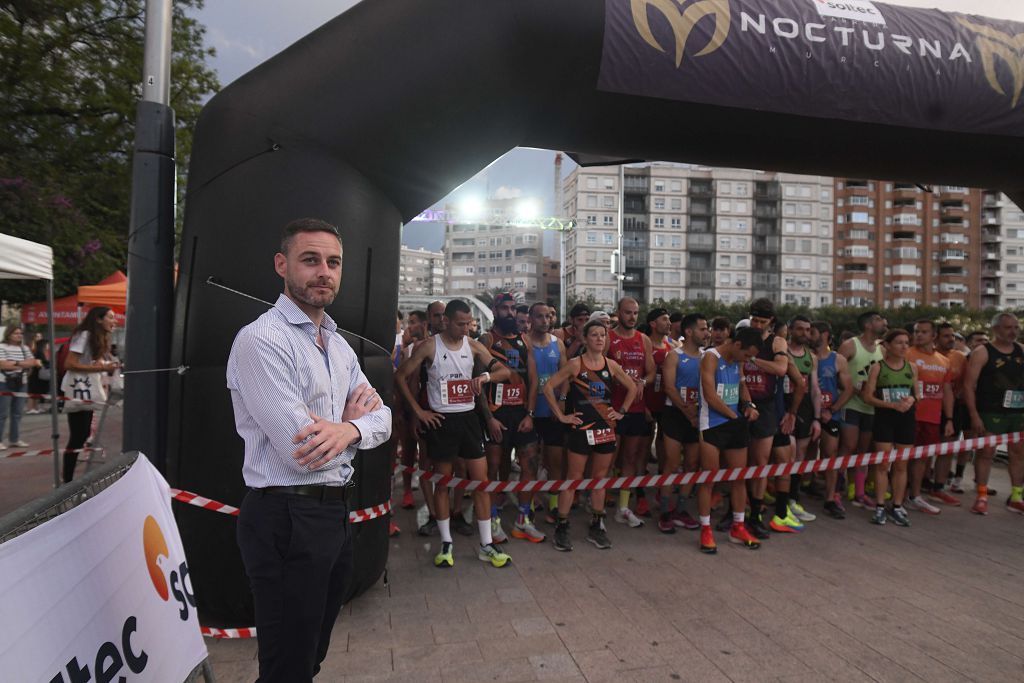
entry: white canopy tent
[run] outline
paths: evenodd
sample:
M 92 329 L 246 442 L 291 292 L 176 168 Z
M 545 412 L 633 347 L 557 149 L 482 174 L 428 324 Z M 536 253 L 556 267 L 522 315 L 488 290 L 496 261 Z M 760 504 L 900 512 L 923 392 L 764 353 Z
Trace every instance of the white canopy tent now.
M 54 347 L 55 333 L 53 309 L 53 256 L 51 247 L 0 233 L 0 279 L 34 279 L 47 281 L 48 331 L 51 342 L 51 357 L 54 365 L 56 361 L 56 351 Z M 50 400 L 51 415 L 54 480 L 55 489 L 60 485 L 60 458 L 58 422 L 58 400 Z M 57 397 L 56 370 L 55 364 L 50 374 L 50 396 Z

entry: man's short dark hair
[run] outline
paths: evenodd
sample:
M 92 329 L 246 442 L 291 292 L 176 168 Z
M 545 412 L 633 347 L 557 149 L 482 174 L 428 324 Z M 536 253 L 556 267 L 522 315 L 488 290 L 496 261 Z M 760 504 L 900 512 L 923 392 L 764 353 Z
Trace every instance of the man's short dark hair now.
M 319 219 L 311 218 L 301 218 L 289 222 L 283 229 L 280 247 L 280 252 L 287 255 L 289 247 L 294 236 L 299 233 L 322 232 L 326 232 L 335 236 L 341 245 L 342 241 L 338 227 Z
M 661 307 L 657 307 L 652 309 L 647 313 L 646 318 L 646 322 L 649 324 L 654 322 L 658 318 L 664 315 L 668 315 L 667 309 Z
M 516 305 L 516 314 L 529 314 L 531 308 L 524 304 Z
M 421 310 L 414 310 L 409 313 L 409 317 L 411 320 L 414 316 L 417 320 L 417 322 L 422 322 L 427 320 L 428 316 L 426 312 Z
M 815 329 L 821 334 L 827 333 L 831 339 L 833 335 L 831 326 L 828 322 L 824 321 L 815 321 L 811 323 L 811 327 Z
M 749 316 L 769 319 L 775 319 L 775 313 L 774 304 L 769 298 L 759 298 L 752 301 L 750 305 L 749 312 Z
M 589 316 L 592 312 L 587 304 L 579 303 L 572 307 L 570 314 L 570 319 L 585 315 Z
M 733 333 L 732 338 L 734 342 L 738 342 L 743 350 L 753 347 L 760 351 L 762 347 L 762 331 L 758 329 L 750 327 L 736 329 Z
M 943 321 L 943 322 L 938 323 L 936 329 L 938 333 L 946 329 L 954 329 L 953 325 L 947 321 Z
M 444 316 L 450 319 L 452 319 L 456 313 L 460 313 L 471 314 L 470 306 L 460 299 L 452 299 L 446 306 L 444 312 Z
M 811 323 L 811 320 L 807 317 L 801 314 L 797 314 L 788 323 L 789 327 L 793 327 L 793 324 L 797 322 L 802 322 Z
M 699 313 L 691 313 L 682 317 L 680 323 L 680 329 L 685 332 L 685 331 L 694 329 L 696 327 L 700 320 L 706 320 L 706 315 Z
M 541 302 L 536 302 L 529 306 L 527 313 L 532 317 L 536 308 L 539 307 L 550 308 L 554 308 L 547 303 Z
M 876 311 L 866 311 L 858 316 L 857 321 L 857 326 L 859 331 L 864 331 L 871 320 L 875 317 L 879 317 L 881 315 Z
M 936 324 L 933 320 L 929 319 L 919 319 L 914 322 L 914 326 L 927 324 L 931 326 L 933 332 L 936 333 L 938 332 Z
M 715 318 L 711 321 L 710 326 L 712 330 L 732 330 L 733 326 L 730 320 L 727 318 L 719 316 Z
M 684 319 L 683 313 L 679 311 L 675 311 L 670 314 L 670 322 L 674 324 L 679 323 Z
M 987 336 L 988 333 L 982 330 L 975 330 L 968 333 L 965 338 L 965 342 L 969 342 L 977 336 Z

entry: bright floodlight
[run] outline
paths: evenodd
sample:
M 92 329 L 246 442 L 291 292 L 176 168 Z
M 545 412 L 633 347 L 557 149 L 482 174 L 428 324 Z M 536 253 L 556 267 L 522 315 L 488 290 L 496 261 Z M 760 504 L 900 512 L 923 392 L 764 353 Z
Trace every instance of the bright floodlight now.
M 485 209 L 484 203 L 481 198 L 474 196 L 470 196 L 460 202 L 459 209 L 461 220 L 475 221 L 483 216 Z
M 516 217 L 523 220 L 532 220 L 540 217 L 541 209 L 540 204 L 537 200 L 529 199 L 518 203 L 516 207 Z

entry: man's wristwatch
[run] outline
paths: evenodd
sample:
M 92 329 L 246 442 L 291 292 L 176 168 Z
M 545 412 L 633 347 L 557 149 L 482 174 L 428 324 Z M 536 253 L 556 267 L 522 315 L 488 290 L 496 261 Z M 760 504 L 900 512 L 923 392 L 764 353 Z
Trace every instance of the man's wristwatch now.
M 748 409 L 748 408 L 752 408 L 756 410 L 756 406 L 753 402 L 749 401 L 741 401 L 739 405 L 740 411 L 742 412 Z
M 528 410 L 527 412 L 527 416 L 531 418 L 531 419 L 534 418 L 534 410 Z

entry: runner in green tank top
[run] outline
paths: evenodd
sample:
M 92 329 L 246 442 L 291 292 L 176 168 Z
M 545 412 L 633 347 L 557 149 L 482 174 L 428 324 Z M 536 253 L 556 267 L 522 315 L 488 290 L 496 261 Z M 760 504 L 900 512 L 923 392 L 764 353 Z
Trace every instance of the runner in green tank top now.
M 910 343 L 910 335 L 904 328 L 888 331 L 883 342 L 885 353 L 882 362 L 872 365 L 860 397 L 876 409 L 874 429 L 874 447 L 878 452 L 914 446 L 916 426 L 915 405 L 918 398 L 917 368 L 905 359 Z M 892 469 L 892 508 L 888 515 L 898 526 L 909 526 L 909 519 L 903 505 L 907 487 L 908 460 L 898 459 L 890 465 L 882 464 L 874 466 L 875 495 L 877 501 L 872 523 L 882 525 L 886 522 L 885 495 L 889 485 L 889 470 Z
M 840 345 L 838 352 L 846 358 L 855 392 L 840 415 L 842 425 L 838 455 L 843 456 L 866 452 L 871 448 L 873 428 L 874 412 L 858 395 L 866 379 L 869 367 L 881 360 L 881 349 L 876 343 L 885 335 L 887 324 L 878 312 L 869 311 L 860 315 L 857 320 L 859 336 L 847 340 Z M 866 468 L 858 468 L 847 473 L 848 497 L 856 507 L 874 507 L 874 501 L 865 495 Z

